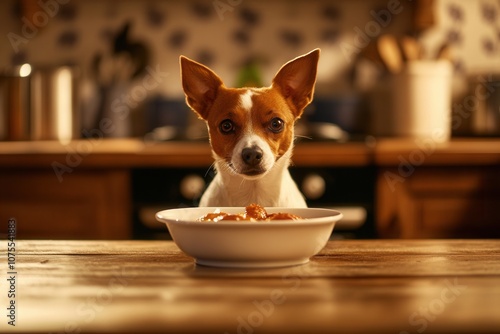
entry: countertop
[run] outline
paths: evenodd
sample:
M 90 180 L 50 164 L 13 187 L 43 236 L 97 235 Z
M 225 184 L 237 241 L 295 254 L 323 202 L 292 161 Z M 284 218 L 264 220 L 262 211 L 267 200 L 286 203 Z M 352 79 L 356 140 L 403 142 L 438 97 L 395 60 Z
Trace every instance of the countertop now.
M 300 266 L 259 270 L 221 269 L 198 266 L 171 241 L 43 241 L 15 240 L 13 266 L 9 269 L 7 261 L 3 261 L 2 281 L 12 283 L 15 296 L 7 297 L 8 284 L 3 284 L 1 332 L 20 332 L 83 333 L 87 332 L 182 333 L 467 333 L 500 333 L 500 240 L 331 240 L 324 249 L 308 263 Z M 5 310 L 14 303 L 14 311 Z M 14 321 L 15 327 L 7 322 Z
M 66 165 L 77 164 L 83 166 L 96 168 L 105 167 L 132 168 L 137 167 L 205 167 L 211 165 L 213 161 L 208 141 L 186 141 L 150 142 L 139 139 L 109 139 L 94 138 L 70 141 L 67 145 L 56 141 L 24 142 L 0 142 L 0 168 L 17 167 L 49 167 L 54 161 Z M 408 161 L 413 164 L 440 165 L 500 165 L 500 139 L 483 139 L 455 138 L 448 142 L 438 143 L 430 140 L 384 138 L 377 139 L 370 136 L 366 141 L 356 141 L 343 143 L 300 140 L 294 147 L 293 166 L 362 166 L 373 165 L 386 166 L 397 165 Z

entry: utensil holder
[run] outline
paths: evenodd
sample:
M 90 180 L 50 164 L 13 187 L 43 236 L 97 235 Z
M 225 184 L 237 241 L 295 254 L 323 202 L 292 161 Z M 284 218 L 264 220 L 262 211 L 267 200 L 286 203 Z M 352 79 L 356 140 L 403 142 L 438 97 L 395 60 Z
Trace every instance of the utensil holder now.
M 417 61 L 409 61 L 401 72 L 393 76 L 392 81 L 393 134 L 397 136 L 419 138 L 429 138 L 436 142 L 445 142 L 451 137 L 451 92 L 452 64 L 446 60 L 419 60 Z

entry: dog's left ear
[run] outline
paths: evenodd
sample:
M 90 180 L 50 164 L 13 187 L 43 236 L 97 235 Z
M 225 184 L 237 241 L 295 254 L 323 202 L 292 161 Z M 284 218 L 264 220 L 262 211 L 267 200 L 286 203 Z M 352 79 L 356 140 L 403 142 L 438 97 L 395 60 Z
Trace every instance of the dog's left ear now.
M 317 73 L 317 66 L 321 49 L 316 49 L 306 54 L 298 57 L 283 65 L 274 78 L 272 82 L 272 86 L 278 88 L 289 104 L 296 118 L 300 117 L 304 108 L 313 100 L 314 89 Z

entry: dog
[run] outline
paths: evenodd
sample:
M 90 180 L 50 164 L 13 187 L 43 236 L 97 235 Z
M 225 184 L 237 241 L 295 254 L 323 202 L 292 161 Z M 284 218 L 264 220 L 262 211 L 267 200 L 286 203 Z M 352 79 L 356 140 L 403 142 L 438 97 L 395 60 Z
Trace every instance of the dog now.
M 211 69 L 184 56 L 180 56 L 181 79 L 187 105 L 207 124 L 216 172 L 215 177 L 203 194 L 199 202 L 199 207 L 232 206 L 245 206 L 252 203 L 270 207 L 308 207 L 305 200 L 291 176 L 288 169 L 293 149 L 295 121 L 301 117 L 304 109 L 313 99 L 320 49 L 315 49 L 286 63 L 282 66 L 274 77 L 271 86 L 259 88 L 227 88 L 222 81 Z

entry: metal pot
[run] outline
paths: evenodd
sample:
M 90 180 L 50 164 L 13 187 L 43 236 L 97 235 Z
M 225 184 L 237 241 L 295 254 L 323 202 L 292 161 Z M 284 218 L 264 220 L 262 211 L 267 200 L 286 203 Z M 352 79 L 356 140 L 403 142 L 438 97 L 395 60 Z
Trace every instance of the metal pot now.
M 0 140 L 26 140 L 30 139 L 30 82 L 31 67 L 28 63 L 23 65 L 15 67 L 0 73 Z
M 80 119 L 78 104 L 78 72 L 76 68 L 68 66 L 63 66 L 39 68 L 32 68 L 28 63 L 9 71 L 7 75 L 2 75 L 0 82 L 0 117 L 4 126 L 0 128 L 0 139 L 5 140 L 58 140 L 62 142 L 66 142 L 79 137 Z
M 78 112 L 77 79 L 78 73 L 74 67 L 66 66 L 34 69 L 31 78 L 31 138 L 34 140 L 47 140 L 56 139 L 64 142 L 79 137 L 80 116 Z

